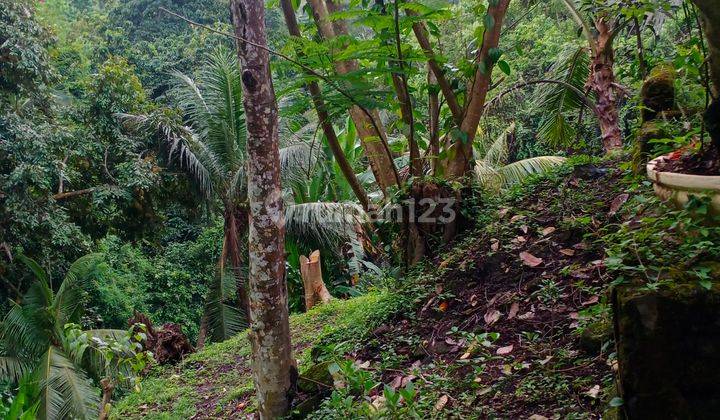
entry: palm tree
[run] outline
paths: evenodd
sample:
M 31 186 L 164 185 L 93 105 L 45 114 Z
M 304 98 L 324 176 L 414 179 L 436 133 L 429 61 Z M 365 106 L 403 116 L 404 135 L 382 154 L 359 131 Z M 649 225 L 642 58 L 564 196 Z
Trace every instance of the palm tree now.
M 239 332 L 246 326 L 245 317 L 247 313 L 246 272 L 243 268 L 248 224 L 248 208 L 246 167 L 247 163 L 246 146 L 247 134 L 242 99 L 241 73 L 237 61 L 230 51 L 219 49 L 209 55 L 196 80 L 182 73 L 174 73 L 176 84 L 174 91 L 185 121 L 172 109 L 162 108 L 148 115 L 120 115 L 129 125 L 159 134 L 168 146 L 169 157 L 178 161 L 209 201 L 222 203 L 224 220 L 224 240 L 215 283 L 208 298 L 205 314 L 202 319 L 198 345 L 202 347 L 207 333 L 217 340 L 227 338 Z M 348 207 L 354 215 L 357 206 L 326 205 L 303 202 L 301 209 L 293 209 L 292 193 L 298 185 L 311 180 L 314 168 L 318 161 L 318 152 L 299 136 L 295 135 L 280 150 L 281 177 L 289 202 L 285 206 L 288 237 L 305 238 L 308 233 L 316 233 L 314 238 L 325 244 L 347 230 L 343 226 L 328 222 L 327 214 L 329 210 L 345 211 Z M 235 282 L 240 311 L 228 301 L 232 296 L 232 287 L 227 286 Z M 306 223 L 316 223 L 315 229 L 307 229 Z M 352 242 L 354 237 L 344 235 Z M 314 217 L 312 212 L 323 217 Z
M 96 377 L 103 358 L 92 346 L 77 347 L 66 333 L 66 326 L 78 323 L 83 312 L 83 305 L 94 268 L 100 257 L 97 253 L 78 258 L 71 266 L 57 292 L 51 288 L 49 275 L 33 260 L 23 256 L 18 257 L 34 274 L 36 281 L 28 290 L 20 303 L 15 303 L 3 320 L 0 330 L 0 379 L 28 384 L 31 396 L 25 396 L 33 401 L 32 406 L 38 418 L 45 419 L 83 418 L 97 417 L 100 402 L 98 389 L 94 387 L 90 377 Z M 96 341 L 126 333 L 120 330 L 91 330 L 83 332 Z
M 508 163 L 508 138 L 514 133 L 515 127 L 514 122 L 499 136 L 493 141 L 480 143 L 478 154 L 481 158 L 476 161 L 475 170 L 476 179 L 486 188 L 492 190 L 497 190 L 508 187 L 521 181 L 532 174 L 545 172 L 552 168 L 565 162 L 565 158 L 557 156 L 539 156 Z

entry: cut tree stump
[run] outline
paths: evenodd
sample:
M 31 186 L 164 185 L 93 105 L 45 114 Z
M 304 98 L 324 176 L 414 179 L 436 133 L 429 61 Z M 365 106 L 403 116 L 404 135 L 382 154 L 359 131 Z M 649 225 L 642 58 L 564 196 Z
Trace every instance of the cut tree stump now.
M 328 303 L 332 297 L 328 291 L 323 280 L 320 258 L 320 251 L 316 250 L 311 253 L 309 258 L 304 255 L 300 256 L 300 270 L 305 293 L 305 299 L 306 311 L 319 303 Z
M 638 286 L 619 286 L 613 294 L 614 323 L 617 347 L 620 388 L 623 400 L 621 411 L 630 419 L 705 419 L 716 418 L 720 412 L 720 329 L 720 287 L 716 284 L 708 291 L 696 283 L 676 284 L 654 291 Z

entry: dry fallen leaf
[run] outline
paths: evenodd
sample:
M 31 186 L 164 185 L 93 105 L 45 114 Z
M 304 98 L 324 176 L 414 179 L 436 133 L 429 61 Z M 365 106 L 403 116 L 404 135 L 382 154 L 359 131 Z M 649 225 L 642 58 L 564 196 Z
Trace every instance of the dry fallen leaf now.
M 484 315 L 484 319 L 487 325 L 491 325 L 498 321 L 500 319 L 501 313 L 501 312 L 495 309 L 491 309 L 487 311 L 488 312 Z
M 441 302 L 438 307 L 438 310 L 442 312 L 444 312 L 446 311 L 448 307 L 448 303 L 446 302 Z
M 535 267 L 543 263 L 543 259 L 537 257 L 533 255 L 528 252 L 522 251 L 519 255 L 524 264 L 531 267 Z
M 517 302 L 513 302 L 511 305 L 511 306 L 508 313 L 508 319 L 513 319 L 517 314 L 519 310 L 519 305 Z
M 499 241 L 497 240 L 493 240 L 491 243 L 491 250 L 494 251 L 498 251 L 499 247 Z
M 496 354 L 501 355 L 503 355 L 511 353 L 513 349 L 513 345 L 509 345 L 507 346 L 498 348 L 496 352 Z
M 510 220 L 511 223 L 516 221 L 524 219 L 527 216 L 521 215 L 514 215 Z
M 509 208 L 500 208 L 498 212 L 499 217 L 502 218 L 506 215 L 509 210 Z
M 440 411 L 443 409 L 448 402 L 449 398 L 449 396 L 445 394 L 440 397 L 437 401 L 435 405 L 435 410 Z
M 520 228 L 523 233 L 527 234 L 528 230 L 528 226 L 526 225 L 522 225 Z
M 551 227 L 547 227 L 542 230 L 542 235 L 545 236 L 550 234 L 554 232 L 556 229 L 555 227 L 549 226 Z
M 598 398 L 598 397 L 600 390 L 600 386 L 598 385 L 594 385 L 591 389 L 585 392 L 584 394 L 594 399 Z
M 550 420 L 546 417 L 541 415 L 536 414 L 532 414 L 528 419 L 529 420 Z
M 575 255 L 575 251 L 572 249 L 566 248 L 560 249 L 560 253 L 567 256 L 571 256 Z
M 598 302 L 599 300 L 599 296 L 595 295 L 593 295 L 587 300 L 581 303 L 585 306 L 593 304 Z
M 471 356 L 471 352 L 467 351 L 469 352 L 466 352 L 462 355 L 461 355 L 460 359 L 462 360 L 466 360 L 470 358 Z
M 629 198 L 629 194 L 625 193 L 619 195 L 612 201 L 610 206 L 610 210 L 608 214 L 609 215 L 611 216 L 615 214 L 620 208 L 628 199 Z

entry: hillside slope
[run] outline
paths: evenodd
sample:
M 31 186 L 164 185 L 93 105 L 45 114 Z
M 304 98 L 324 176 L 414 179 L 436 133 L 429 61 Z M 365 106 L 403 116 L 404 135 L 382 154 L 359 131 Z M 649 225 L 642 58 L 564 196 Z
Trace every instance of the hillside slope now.
M 614 392 L 614 357 L 611 336 L 608 290 L 612 279 L 605 266 L 606 251 L 603 237 L 615 231 L 631 215 L 625 210 L 636 197 L 650 197 L 649 187 L 626 179 L 625 173 L 613 164 L 569 164 L 550 175 L 534 178 L 500 198 L 491 198 L 473 211 L 478 227 L 437 258 L 418 268 L 391 291 L 376 292 L 346 301 L 338 301 L 291 318 L 293 340 L 301 373 L 315 363 L 326 362 L 321 369 L 333 371 L 336 389 L 322 389 L 325 399 L 310 416 L 316 418 L 400 417 L 469 418 L 502 416 L 511 418 L 546 417 L 596 418 L 619 404 Z M 253 411 L 252 384 L 247 363 L 249 348 L 244 334 L 225 343 L 211 345 L 174 368 L 161 369 L 144 382 L 142 392 L 127 396 L 113 409 L 114 418 L 228 418 Z

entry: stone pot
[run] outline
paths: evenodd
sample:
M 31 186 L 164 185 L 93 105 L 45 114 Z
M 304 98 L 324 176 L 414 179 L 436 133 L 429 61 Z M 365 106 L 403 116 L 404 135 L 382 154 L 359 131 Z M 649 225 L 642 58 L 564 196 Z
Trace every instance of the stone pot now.
M 714 214 L 720 214 L 720 176 L 714 176 L 696 175 L 656 171 L 656 167 L 661 161 L 669 159 L 669 154 L 655 158 L 649 162 L 646 167 L 647 176 L 653 183 L 654 191 L 659 198 L 665 201 L 670 201 L 680 208 L 684 206 L 688 201 L 691 195 L 700 196 L 709 196 L 711 199 L 711 212 Z

